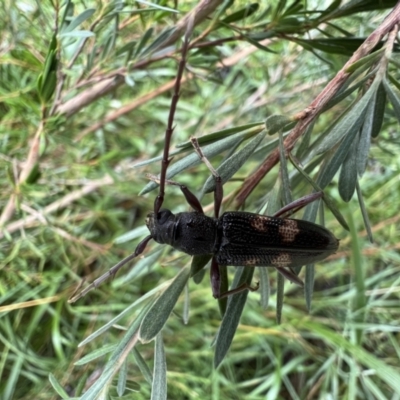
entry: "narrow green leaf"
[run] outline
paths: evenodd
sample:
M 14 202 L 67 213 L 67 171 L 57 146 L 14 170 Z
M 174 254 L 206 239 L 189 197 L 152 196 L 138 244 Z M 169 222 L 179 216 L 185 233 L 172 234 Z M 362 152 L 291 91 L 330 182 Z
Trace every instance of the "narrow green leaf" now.
M 282 15 L 284 17 L 286 17 L 292 15 L 296 15 L 300 13 L 304 8 L 304 4 L 301 3 L 303 2 L 297 1 L 297 2 L 295 1 L 287 7 L 287 8 Z
M 383 79 L 383 83 L 387 96 L 393 107 L 394 112 L 397 119 L 400 121 L 400 100 L 399 93 L 394 90 L 386 79 Z
M 332 99 L 323 107 L 322 112 L 328 110 L 345 99 L 349 97 L 349 95 L 359 88 L 364 87 L 366 83 L 370 81 L 372 77 L 375 77 L 377 68 L 370 72 L 366 75 L 361 78 L 357 79 L 363 72 L 363 66 L 355 71 L 347 80 Z M 355 81 L 354 85 L 350 86 L 353 81 Z
M 150 27 L 143 35 L 140 39 L 136 48 L 135 55 L 135 57 L 139 55 L 143 48 L 144 48 L 151 37 L 153 33 L 153 28 Z
M 361 67 L 369 67 L 375 63 L 384 53 L 385 49 L 383 48 L 379 50 L 367 55 L 349 66 L 346 71 L 350 73 L 354 72 L 355 71 Z
M 279 24 L 277 24 L 274 28 L 274 32 L 280 33 L 281 32 L 285 34 L 293 33 L 298 32 L 302 29 L 304 22 L 303 18 L 299 18 L 296 16 L 290 16 L 292 17 L 288 17 L 281 19 L 280 18 Z
M 244 164 L 248 159 L 254 152 L 264 138 L 267 131 L 263 130 L 254 138 L 241 149 L 232 155 L 223 162 L 217 169 L 217 171 L 221 178 L 223 183 L 227 182 Z M 207 193 L 211 192 L 215 190 L 215 180 L 213 176 L 210 176 L 205 183 L 202 190 L 202 193 Z
M 345 202 L 349 202 L 354 194 L 357 180 L 357 148 L 358 142 L 357 138 L 354 138 L 353 142 L 352 142 L 342 165 L 339 177 L 339 181 L 338 185 L 339 193 L 341 197 Z
M 265 154 L 266 155 L 278 147 L 279 141 L 279 137 L 276 138 L 271 140 L 270 139 L 267 143 L 260 146 L 255 150 L 254 154 L 256 154 L 261 153 L 265 158 Z M 283 136 L 285 139 L 290 133 L 290 132 L 286 132 Z M 266 140 L 268 139 L 267 137 Z
M 374 113 L 373 124 L 371 131 L 371 137 L 376 138 L 380 132 L 383 122 L 386 105 L 386 93 L 384 85 L 381 82 L 378 89 L 376 94 L 375 105 Z
M 287 4 L 287 0 L 279 0 L 274 10 L 273 11 L 273 15 L 272 19 L 275 20 L 279 20 L 285 9 Z
M 190 276 L 192 277 L 194 276 L 205 267 L 212 257 L 212 255 L 195 255 L 197 256 L 193 256 L 191 264 Z
M 252 3 L 247 5 L 243 8 L 229 15 L 220 21 L 226 24 L 242 20 L 248 17 L 256 12 L 259 8 L 259 4 L 257 3 Z
M 144 359 L 139 352 L 135 346 L 132 351 L 136 362 L 139 368 L 147 382 L 151 385 L 153 380 L 153 376 L 152 373 L 146 363 Z
M 231 344 L 240 320 L 241 315 L 248 296 L 248 290 L 245 290 L 237 294 L 230 296 L 227 308 L 222 321 L 221 324 L 216 341 L 216 346 L 214 360 L 214 365 L 216 369 L 224 358 L 228 351 Z M 233 287 L 236 287 L 243 283 L 250 285 L 254 272 L 254 268 L 250 268 L 238 267 L 235 276 Z
M 154 378 L 152 384 L 151 400 L 167 400 L 167 373 L 166 358 L 165 354 L 163 341 L 161 333 L 158 333 L 156 337 L 155 343 L 154 362 Z
M 279 273 L 277 275 L 277 282 L 276 303 L 276 316 L 277 324 L 281 324 L 283 306 L 284 302 L 283 303 L 284 295 L 284 285 L 285 281 L 283 276 Z
M 398 90 L 400 90 L 400 82 L 398 82 L 397 78 L 395 78 L 392 74 L 388 73 L 387 72 L 387 76 L 389 83 L 391 83 Z M 398 68 L 400 64 L 395 60 L 393 58 L 389 61 L 397 68 Z
M 127 362 L 126 358 L 123 362 L 118 375 L 117 390 L 118 396 L 121 397 L 123 396 L 126 390 L 127 374 L 128 370 L 127 366 Z
M 358 140 L 356 139 L 354 143 L 358 142 L 356 148 L 357 172 L 360 177 L 364 174 L 367 164 L 371 141 L 371 135 L 372 127 L 374 123 L 374 112 L 376 104 L 376 95 L 371 100 L 370 106 L 368 106 L 364 122 L 361 129 Z
M 129 349 L 133 348 L 138 339 L 138 329 L 143 318 L 149 307 L 147 304 L 141 311 L 138 316 L 130 326 L 112 354 L 109 360 L 105 366 L 101 375 L 83 395 L 80 400 L 97 400 L 99 396 L 109 384 L 114 376 L 129 353 Z
M 95 33 L 91 31 L 85 30 L 76 30 L 72 31 L 67 31 L 63 33 L 60 33 L 59 37 L 62 38 L 83 38 L 94 37 L 95 35 Z
M 365 38 L 345 37 L 339 38 L 335 38 L 323 38 L 307 40 L 305 39 L 296 39 L 296 41 L 305 48 L 309 49 L 310 47 L 313 49 L 322 51 L 326 53 L 333 54 L 338 54 L 347 56 L 351 55 L 365 42 Z
M 313 294 L 314 286 L 314 279 L 315 269 L 313 264 L 308 264 L 305 268 L 304 293 L 307 309 L 309 313 L 311 310 L 311 306 Z M 321 204 L 320 200 L 317 200 L 307 206 L 303 215 L 303 219 L 311 222 L 315 222 L 317 217 L 318 210 L 321 210 L 321 217 L 319 223 L 324 226 L 323 215 L 323 204 Z M 325 194 L 323 198 L 325 200 Z
M 280 131 L 290 130 L 296 123 L 293 119 L 283 115 L 273 115 L 269 117 L 268 117 L 265 122 L 265 126 L 267 130 L 267 135 L 272 135 L 279 132 Z
M 113 242 L 114 244 L 118 244 L 125 243 L 131 241 L 135 239 L 141 238 L 143 239 L 148 233 L 148 228 L 145 226 L 141 226 L 125 233 L 115 238 Z
M 277 211 L 281 209 L 282 205 L 281 198 L 281 181 L 278 179 L 275 184 L 271 191 L 268 193 L 267 198 L 267 202 L 264 213 L 270 216 L 274 215 Z
M 57 82 L 57 76 L 56 71 L 51 71 L 47 74 L 47 78 L 42 84 L 42 89 L 40 95 L 43 102 L 45 103 L 50 100 L 53 95 L 56 88 Z
M 94 8 L 88 8 L 71 20 L 71 21 L 65 28 L 61 30 L 61 32 L 60 36 L 65 33 L 72 31 L 82 24 L 85 20 L 89 19 L 96 11 L 96 9 Z
M 297 159 L 301 160 L 306 153 L 307 155 L 310 150 L 311 137 L 312 135 L 315 124 L 314 120 L 309 127 L 307 129 L 305 133 L 301 138 L 301 139 L 298 146 L 296 151 L 295 149 L 295 155 Z
M 63 3 L 63 7 L 64 9 L 61 16 L 60 21 L 60 26 L 62 30 L 66 24 L 70 23 L 66 21 L 70 19 L 70 17 L 74 15 L 74 2 L 73 4 L 72 0 L 67 0 Z
M 255 122 L 247 124 L 225 129 L 208 134 L 197 138 L 199 145 L 203 147 L 207 144 L 215 142 L 220 140 L 224 138 L 232 136 L 238 133 L 245 132 L 257 134 L 259 132 L 263 129 L 263 122 Z M 176 145 L 176 148 L 184 148 L 189 149 L 193 148 L 193 147 L 190 141 L 185 141 L 187 142 L 180 143 Z M 251 129 L 253 128 L 258 128 L 255 130 Z
M 346 139 L 341 143 L 348 142 L 348 146 L 349 146 L 362 124 L 367 108 L 379 85 L 379 82 L 375 81 L 361 99 L 358 100 L 340 119 L 330 130 L 313 150 L 307 159 L 312 159 L 315 155 L 325 153 L 333 148 L 342 138 L 346 136 Z M 344 155 L 347 154 L 347 150 Z
M 54 34 L 50 43 L 43 68 L 43 72 L 39 75 L 37 83 L 37 87 L 38 91 L 40 97 L 43 102 L 47 102 L 53 94 L 57 78 L 56 76 L 58 63 L 57 54 L 58 41 L 56 35 Z
M 267 310 L 269 302 L 270 294 L 270 285 L 268 273 L 268 268 L 266 267 L 258 267 L 260 275 L 260 303 L 263 309 L 263 310 Z
M 284 205 L 290 204 L 293 200 L 292 201 L 292 196 L 290 190 L 290 183 L 286 157 L 284 145 L 282 132 L 279 132 L 279 143 L 280 165 L 280 178 L 282 182 L 282 197 Z
M 304 288 L 304 292 L 307 309 L 308 312 L 312 311 L 311 310 L 311 306 L 313 293 L 314 283 L 315 269 L 313 264 L 309 264 L 311 265 L 306 265 L 305 272 L 305 278 L 304 282 L 305 284 Z
M 120 55 L 126 53 L 124 52 L 130 53 L 133 51 L 137 43 L 136 41 L 132 41 L 128 42 L 124 45 L 116 50 L 116 55 Z
M 180 12 L 177 10 L 172 8 L 159 5 L 159 4 L 143 0 L 134 0 L 138 3 L 144 4 L 149 6 L 160 11 L 165 11 L 178 14 Z
M 332 156 L 324 165 L 317 180 L 317 185 L 323 190 L 332 180 L 338 170 L 344 161 L 346 157 L 353 140 L 358 131 L 360 127 L 362 122 L 362 118 L 360 118 L 358 124 L 353 127 L 351 131 L 349 131 L 347 135 Z
M 343 332 L 336 332 L 312 320 L 304 318 L 298 321 L 297 328 L 298 330 L 306 329 L 318 338 L 335 347 L 337 351 L 341 352 L 346 351 L 348 354 L 362 365 L 366 366 L 369 370 L 374 371 L 375 376 L 379 378 L 389 386 L 395 393 L 398 389 L 398 384 L 400 381 L 400 374 L 395 367 L 389 365 L 382 360 L 373 355 L 369 350 L 350 342 L 343 334 Z
M 243 35 L 242 33 L 243 38 L 249 42 L 251 44 L 257 48 L 263 51 L 270 53 L 276 53 L 275 51 L 263 45 L 256 40 L 252 39 L 251 35 Z
M 227 292 L 229 287 L 228 272 L 228 267 L 226 266 L 219 266 L 220 276 L 220 289 L 221 293 L 225 293 Z M 222 298 L 218 299 L 218 304 L 220 312 L 221 317 L 224 317 L 227 308 L 228 300 L 225 296 L 224 298 Z
M 366 373 L 364 377 L 363 375 L 363 382 L 366 387 L 372 394 L 374 399 L 381 400 L 387 400 L 387 396 L 381 391 L 382 387 L 378 387 L 378 385 L 373 381 L 373 377 L 371 380 Z M 380 383 L 379 386 L 381 386 Z
M 78 347 L 82 347 L 93 340 L 98 337 L 116 324 L 119 320 L 128 315 L 132 314 L 132 309 L 147 299 L 152 296 L 160 290 L 158 287 L 154 289 L 135 301 L 122 312 L 118 315 L 112 319 L 96 331 L 89 335 L 88 337 L 78 344 Z M 148 309 L 151 303 L 149 303 L 144 306 L 144 309 Z M 140 311 L 138 318 L 144 312 Z
M 368 212 L 364 202 L 362 192 L 358 180 L 356 186 L 358 200 L 363 219 L 364 225 L 366 229 L 369 240 L 372 243 L 374 243 L 373 235 L 372 233 L 372 229 L 368 215 Z
M 156 50 L 160 48 L 165 41 L 175 32 L 176 28 L 177 27 L 172 27 L 166 29 L 160 33 L 154 41 L 150 44 L 149 44 L 147 48 L 142 51 L 141 55 L 143 56 L 147 54 L 149 54 Z
M 350 228 L 351 239 L 352 255 L 351 260 L 351 264 L 354 270 L 354 276 L 356 284 L 356 292 L 355 297 L 353 300 L 353 309 L 355 316 L 357 322 L 363 322 L 364 320 L 365 311 L 361 311 L 361 309 L 364 309 L 367 300 L 365 294 L 365 286 L 364 265 L 363 258 L 361 253 L 359 241 L 358 234 L 355 228 L 353 215 L 349 208 L 347 216 Z M 357 330 L 357 343 L 361 344 L 363 330 L 359 328 Z
M 54 374 L 50 373 L 49 376 L 49 380 L 52 386 L 59 396 L 63 399 L 70 399 L 70 397 L 67 393 L 63 387 L 58 381 L 55 377 Z
M 188 281 L 184 289 L 184 303 L 183 308 L 182 319 L 184 324 L 187 325 L 189 321 L 190 303 L 189 283 Z
M 322 199 L 326 205 L 333 214 L 337 220 L 343 227 L 344 229 L 349 230 L 349 228 L 344 218 L 329 196 L 328 197 L 325 193 Z M 323 192 L 322 188 L 315 182 L 311 178 L 300 166 L 289 152 L 289 157 L 292 163 L 299 172 L 310 184 L 316 192 Z M 314 223 L 316 216 L 316 208 L 313 212 L 312 210 L 314 207 L 318 208 L 319 202 L 314 202 L 308 205 L 305 211 L 303 218 L 308 220 Z M 311 215 L 313 219 L 310 219 Z
M 204 155 L 209 159 L 218 154 L 235 146 L 242 141 L 241 137 L 232 136 L 225 139 L 221 140 L 216 143 L 206 146 L 202 150 Z M 184 170 L 200 164 L 201 160 L 194 151 L 192 153 L 186 156 L 173 164 L 169 166 L 167 173 L 167 179 L 170 179 L 176 175 Z M 143 195 L 158 187 L 157 183 L 150 181 L 145 187 L 138 195 Z
M 111 344 L 109 345 L 105 345 L 98 349 L 96 349 L 83 357 L 75 363 L 73 364 L 76 365 L 84 365 L 96 359 L 101 357 L 106 354 L 115 350 L 116 346 L 115 344 Z
M 193 276 L 193 279 L 194 283 L 199 284 L 201 283 L 204 278 L 204 277 L 206 273 L 206 269 L 202 269 Z
M 370 0 L 351 0 L 348 2 L 343 4 L 336 12 L 331 14 L 331 18 L 337 18 L 354 14 L 371 11 L 375 11 L 388 8 L 393 8 L 396 4 L 396 0 L 386 0 L 382 1 Z
M 153 305 L 142 321 L 139 334 L 140 340 L 145 343 L 154 339 L 161 330 L 165 324 L 186 284 L 190 274 L 190 269 L 185 266 L 179 273 L 168 288 L 166 289 Z

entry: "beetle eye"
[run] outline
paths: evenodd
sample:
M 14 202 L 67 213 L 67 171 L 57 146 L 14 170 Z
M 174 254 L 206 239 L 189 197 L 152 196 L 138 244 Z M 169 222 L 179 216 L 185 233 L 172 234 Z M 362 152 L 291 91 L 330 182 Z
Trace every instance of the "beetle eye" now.
M 172 214 L 173 213 L 169 210 L 166 209 L 162 209 L 158 212 L 157 216 L 157 220 L 158 224 L 164 224 L 169 218 Z

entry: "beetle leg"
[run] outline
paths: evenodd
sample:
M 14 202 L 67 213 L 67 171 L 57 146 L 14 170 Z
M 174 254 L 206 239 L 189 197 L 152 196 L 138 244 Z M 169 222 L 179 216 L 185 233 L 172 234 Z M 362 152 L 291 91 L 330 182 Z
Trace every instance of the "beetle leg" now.
M 139 255 L 143 253 L 148 243 L 152 238 L 152 236 L 148 236 L 142 240 L 137 246 L 134 252 L 125 258 L 115 265 L 108 271 L 95 280 L 88 286 L 83 290 L 77 294 L 72 296 L 67 302 L 72 303 L 84 296 L 90 291 L 98 287 L 100 284 L 111 276 L 115 276 L 118 270 L 127 263 Z
M 191 137 L 190 140 L 195 150 L 199 157 L 205 164 L 213 175 L 215 181 L 214 202 L 214 210 L 215 218 L 219 218 L 219 214 L 222 202 L 223 196 L 223 190 L 222 179 L 218 173 L 211 164 L 202 151 L 197 139 L 195 137 Z
M 280 274 L 291 282 L 298 285 L 302 287 L 304 287 L 304 282 L 293 272 L 285 268 L 281 267 L 275 267 L 275 268 Z
M 188 187 L 184 185 L 178 184 L 185 198 L 188 203 L 193 209 L 194 210 L 202 214 L 204 214 L 203 208 L 202 207 L 199 201 L 195 195 L 190 191 Z
M 210 271 L 210 277 L 213 297 L 217 299 L 222 299 L 227 297 L 241 292 L 247 290 L 252 291 L 256 291 L 260 287 L 258 282 L 255 287 L 250 286 L 246 282 L 237 287 L 233 289 L 227 291 L 221 294 L 220 289 L 221 291 L 221 277 L 220 273 L 219 266 L 214 256 L 212 259 Z
M 259 288 L 259 283 L 257 283 L 255 287 L 253 287 L 246 283 L 244 283 L 234 289 L 232 289 L 222 294 L 218 297 L 220 299 L 236 294 L 240 293 L 246 290 L 253 292 L 258 290 Z
M 323 192 L 314 192 L 301 198 L 294 201 L 288 204 L 274 214 L 273 217 L 278 217 L 282 218 L 283 214 L 285 219 L 286 218 L 293 214 L 305 206 L 313 202 L 314 201 L 323 197 Z
M 221 297 L 220 291 L 221 279 L 220 275 L 219 266 L 217 262 L 215 257 L 213 257 L 211 262 L 210 273 L 210 278 L 212 290 L 213 297 L 217 299 Z
M 204 214 L 203 208 L 202 207 L 199 201 L 196 196 L 192 193 L 186 185 L 183 185 L 175 181 L 165 179 L 165 184 L 170 185 L 178 186 L 181 190 L 185 198 L 188 203 L 193 209 L 193 210 L 202 214 Z M 160 184 L 160 178 L 151 174 L 146 174 L 146 177 L 152 181 L 156 182 L 156 183 Z

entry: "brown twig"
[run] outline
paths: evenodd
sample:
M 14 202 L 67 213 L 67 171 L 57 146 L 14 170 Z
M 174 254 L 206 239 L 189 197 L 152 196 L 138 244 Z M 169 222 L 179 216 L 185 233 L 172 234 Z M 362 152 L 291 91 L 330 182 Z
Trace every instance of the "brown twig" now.
M 15 187 L 15 191 L 10 197 L 0 216 L 0 227 L 3 227 L 12 217 L 14 213 L 16 207 L 17 193 L 19 185 L 26 181 L 39 161 L 40 139 L 43 132 L 43 121 L 42 119 L 34 137 L 31 144 L 26 163 L 25 163 L 16 183 Z
M 286 152 L 290 152 L 293 148 L 296 142 L 316 118 L 323 108 L 335 95 L 350 75 L 347 71 L 348 67 L 371 52 L 383 37 L 391 31 L 400 21 L 400 3 L 398 3 L 393 10 L 382 23 L 364 42 L 343 67 L 309 106 L 305 108 L 302 114 L 302 118 L 293 129 L 285 140 L 284 145 Z M 235 199 L 234 205 L 236 209 L 240 207 L 258 184 L 263 178 L 279 161 L 279 149 L 271 153 L 257 170 L 245 180 Z

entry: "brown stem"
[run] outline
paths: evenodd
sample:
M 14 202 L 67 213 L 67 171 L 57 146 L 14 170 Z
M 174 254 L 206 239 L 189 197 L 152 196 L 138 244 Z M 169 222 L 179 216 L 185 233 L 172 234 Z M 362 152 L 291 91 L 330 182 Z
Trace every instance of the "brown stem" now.
M 40 138 L 43 131 L 43 119 L 40 124 L 32 141 L 26 163 L 25 163 L 16 183 L 15 187 L 15 191 L 10 197 L 0 216 L 0 227 L 4 226 L 12 217 L 14 213 L 16 207 L 16 203 L 18 188 L 30 175 L 37 164 L 39 160 L 40 142 Z

